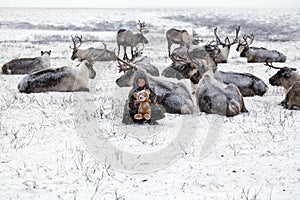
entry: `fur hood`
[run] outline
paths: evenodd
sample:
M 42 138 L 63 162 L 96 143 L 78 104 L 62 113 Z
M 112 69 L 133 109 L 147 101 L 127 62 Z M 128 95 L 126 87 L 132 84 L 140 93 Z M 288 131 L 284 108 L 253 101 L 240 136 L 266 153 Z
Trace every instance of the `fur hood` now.
M 136 88 L 137 88 L 137 80 L 140 78 L 144 78 L 145 81 L 147 86 L 149 86 L 149 80 L 147 74 L 145 70 L 144 70 L 141 69 L 137 70 L 134 76 L 133 81 L 133 87 Z

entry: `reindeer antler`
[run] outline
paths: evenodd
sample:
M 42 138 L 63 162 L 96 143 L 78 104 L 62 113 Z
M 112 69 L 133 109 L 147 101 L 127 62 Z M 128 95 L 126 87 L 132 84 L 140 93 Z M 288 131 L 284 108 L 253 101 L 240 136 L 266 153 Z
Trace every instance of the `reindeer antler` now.
M 146 27 L 145 22 L 140 22 L 142 21 L 138 20 L 139 30 L 142 35 L 145 27 Z
M 283 69 L 280 67 L 276 67 L 272 65 L 272 61 L 271 63 L 266 62 L 264 65 L 265 65 L 272 68 L 277 69 Z
M 187 59 L 182 57 L 182 56 L 175 54 L 172 53 L 170 56 L 170 59 L 174 62 L 181 62 L 186 63 L 186 61 Z
M 254 39 L 254 37 L 253 33 L 250 33 L 250 35 L 246 34 L 243 35 L 243 39 L 245 43 L 246 44 L 242 44 L 246 46 L 247 44 L 247 46 L 251 45 Z M 249 44 L 247 40 L 249 38 L 250 40 Z
M 224 46 L 226 44 L 224 43 L 220 40 L 220 39 L 217 34 L 217 26 L 214 30 L 214 34 L 216 37 L 216 39 L 218 44 L 219 46 L 219 44 Z
M 197 34 L 196 30 L 193 29 L 192 32 L 192 36 L 195 42 L 198 44 L 204 40 L 199 39 L 200 37 L 198 33 Z
M 236 33 L 235 38 L 230 44 L 229 39 L 230 38 L 226 37 L 225 42 L 227 39 L 229 43 L 228 45 L 230 46 L 236 43 L 238 43 L 239 39 L 238 41 L 238 35 L 240 30 L 240 26 L 239 25 L 236 29 Z M 217 43 L 222 45 L 225 46 L 226 44 L 227 43 L 223 43 L 220 39 L 217 34 L 217 26 L 214 30 L 214 35 L 216 36 L 217 42 Z
M 240 26 L 239 26 L 236 28 L 236 35 L 235 35 L 235 39 L 233 40 L 233 42 L 230 43 L 229 45 L 232 45 L 236 43 L 238 43 L 239 39 L 238 39 L 238 35 L 240 30 Z M 228 38 L 228 37 L 227 38 Z M 228 39 L 229 40 L 229 39 Z
M 78 50 L 82 43 L 82 34 L 79 38 L 79 36 L 75 36 L 75 38 L 71 35 L 72 40 L 73 44 L 73 47 L 70 46 L 70 48 L 74 50 Z
M 118 69 L 119 73 L 123 71 L 125 72 L 134 68 L 135 66 L 132 64 L 123 60 L 116 55 L 115 50 L 114 51 L 114 55 L 117 62 L 118 62 L 118 66 L 116 66 L 120 69 Z

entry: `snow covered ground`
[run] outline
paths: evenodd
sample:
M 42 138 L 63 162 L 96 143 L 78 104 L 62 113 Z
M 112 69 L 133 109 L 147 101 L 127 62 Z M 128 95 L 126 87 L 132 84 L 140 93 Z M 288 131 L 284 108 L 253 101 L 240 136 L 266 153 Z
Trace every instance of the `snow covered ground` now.
M 157 126 L 141 125 L 124 126 L 121 122 L 124 104 L 130 88 L 118 88 L 114 81 L 121 75 L 117 72 L 116 62 L 97 62 L 94 66 L 97 73 L 96 78 L 90 81 L 90 93 L 64 93 L 20 94 L 17 89 L 17 85 L 23 76 L 0 76 L 0 199 L 7 199 L 159 199 L 251 199 L 294 200 L 300 198 L 300 142 L 299 138 L 300 122 L 300 112 L 282 109 L 278 104 L 284 97 L 284 89 L 268 85 L 270 90 L 262 97 L 249 97 L 244 99 L 249 114 L 241 114 L 231 118 L 200 113 L 196 105 L 194 114 L 185 116 L 169 114 Z M 83 35 L 84 42 L 81 48 L 100 47 L 103 40 L 112 51 L 116 46 L 116 30 L 120 28 L 136 29 L 136 21 L 140 19 L 146 22 L 150 31 L 146 36 L 150 42 L 145 48 L 144 52 L 161 71 L 171 63 L 167 55 L 165 31 L 171 27 L 187 29 L 190 33 L 194 28 L 205 42 L 213 38 L 213 27 L 218 26 L 219 37 L 224 38 L 226 34 L 234 38 L 234 30 L 237 25 L 241 25 L 241 34 L 254 31 L 255 39 L 253 46 L 275 49 L 287 55 L 287 63 L 277 63 L 276 66 L 291 66 L 300 70 L 300 24 L 300 12 L 296 10 L 276 10 L 277 16 L 273 16 L 274 10 L 195 9 L 189 10 L 169 9 L 0 9 L 0 61 L 1 65 L 16 57 L 38 57 L 41 50 L 52 50 L 51 63 L 52 67 L 75 66 L 78 62 L 71 60 L 71 35 Z M 261 78 L 266 82 L 277 71 L 260 64 L 249 64 L 237 54 L 235 44 L 231 50 L 228 63 L 219 65 L 220 69 L 225 71 L 248 72 Z M 189 86 L 189 81 L 180 81 Z

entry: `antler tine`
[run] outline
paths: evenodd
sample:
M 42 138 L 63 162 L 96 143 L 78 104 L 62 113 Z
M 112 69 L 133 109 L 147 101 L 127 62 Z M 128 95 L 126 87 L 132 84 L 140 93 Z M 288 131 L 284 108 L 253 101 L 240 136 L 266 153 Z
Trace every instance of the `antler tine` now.
M 72 40 L 73 44 L 74 47 L 70 46 L 68 46 L 72 49 L 76 49 L 75 40 L 73 36 L 71 35 Z
M 192 36 L 195 42 L 199 44 L 201 40 L 202 39 L 199 39 L 200 36 L 199 35 L 194 28 L 192 31 Z
M 78 42 L 82 42 L 82 34 L 79 38 L 79 36 L 74 37 L 76 38 L 80 41 Z
M 241 40 L 239 40 L 239 44 L 240 44 L 244 46 L 248 45 L 247 39 L 248 37 L 247 33 L 246 35 L 245 33 L 242 37 L 244 41 L 241 42 Z
M 240 26 L 239 25 L 236 29 L 236 33 L 235 38 L 232 43 L 229 44 L 232 45 L 239 42 L 238 35 L 240 30 Z
M 252 32 L 249 37 L 249 35 L 247 36 L 250 40 L 250 43 L 248 45 L 252 44 L 253 40 L 254 40 L 254 36 Z
M 74 50 L 78 50 L 82 43 L 82 34 L 81 37 L 77 36 L 75 36 L 75 38 L 71 35 L 72 40 L 73 44 L 74 47 L 69 46 L 71 47 L 70 48 Z M 77 40 L 79 41 L 79 45 L 77 46 L 78 43 Z
M 199 66 L 199 64 L 194 61 L 190 55 L 189 50 L 188 48 L 187 50 L 187 54 L 189 59 L 191 63 L 195 64 L 190 66 L 194 69 L 195 69 L 198 68 L 194 66 Z
M 141 33 L 142 35 L 143 33 L 143 31 L 145 27 L 146 27 L 145 22 L 140 22 L 142 21 L 138 20 L 139 30 Z
M 280 67 L 276 67 L 272 65 L 272 61 L 269 65 L 269 62 L 267 62 L 263 65 L 265 65 L 272 68 L 277 69 L 283 69 Z
M 107 50 L 107 46 L 103 41 L 102 43 L 104 47 L 104 51 L 106 52 Z
M 115 51 L 114 49 L 114 54 L 115 58 L 118 63 L 119 73 L 123 71 L 124 71 L 124 72 L 132 69 L 133 67 L 134 69 L 134 65 L 130 64 L 130 63 L 123 60 L 116 55 Z M 128 66 L 126 69 L 125 66 Z
M 174 62 L 181 62 L 186 63 L 186 59 L 179 55 L 173 54 L 173 52 L 170 56 L 170 59 Z
M 217 34 L 217 26 L 214 30 L 214 35 L 216 36 L 217 42 L 217 43 L 221 45 L 225 45 L 220 39 Z

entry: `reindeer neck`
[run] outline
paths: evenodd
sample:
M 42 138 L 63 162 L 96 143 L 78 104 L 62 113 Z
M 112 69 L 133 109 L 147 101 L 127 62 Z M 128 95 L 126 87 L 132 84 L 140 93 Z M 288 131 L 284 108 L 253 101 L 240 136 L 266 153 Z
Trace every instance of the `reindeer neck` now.
M 86 80 L 88 79 L 89 75 L 89 71 L 84 62 L 82 62 L 76 69 L 75 67 L 77 74 L 77 76 L 79 76 L 85 79 Z
M 291 87 L 296 83 L 294 82 L 300 81 L 300 74 L 296 73 L 297 72 L 294 72 L 289 79 L 289 80 L 284 82 L 283 84 L 284 90 L 285 88 L 285 93 L 287 93 Z

